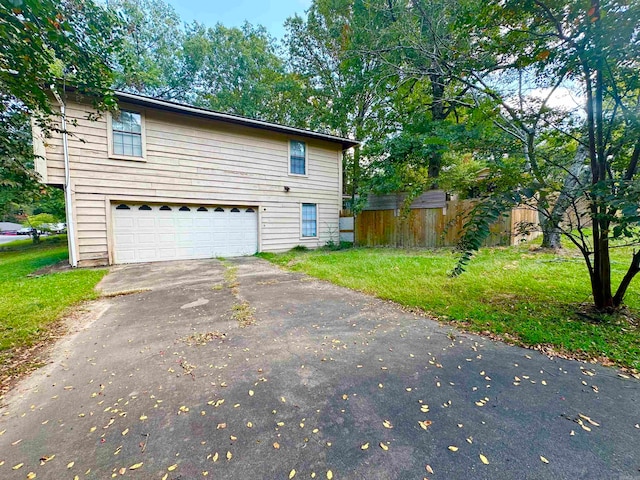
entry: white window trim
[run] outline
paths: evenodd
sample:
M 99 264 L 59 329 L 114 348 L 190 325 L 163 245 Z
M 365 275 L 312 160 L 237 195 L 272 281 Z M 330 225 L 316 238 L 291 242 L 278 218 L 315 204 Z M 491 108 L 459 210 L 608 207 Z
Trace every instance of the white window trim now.
M 318 240 L 320 235 L 319 228 L 320 224 L 319 217 L 319 203 L 310 202 L 301 202 L 299 205 L 299 209 L 300 215 L 299 213 L 300 222 L 299 227 L 300 225 L 299 233 L 300 231 L 300 240 Z M 303 204 L 311 204 L 315 205 L 316 211 L 316 236 L 303 236 Z
M 288 149 L 287 161 L 288 167 L 288 175 L 296 177 L 308 177 L 309 167 L 309 145 L 306 141 L 294 138 L 290 138 L 287 143 Z M 305 146 L 305 173 L 303 174 L 291 173 L 291 141 L 302 142 Z M 307 238 L 312 238 L 310 237 L 304 237 Z
M 146 140 L 145 115 L 144 111 L 125 108 L 123 110 L 139 114 L 141 118 L 141 145 L 142 155 L 141 157 L 115 154 L 113 150 L 113 121 L 111 112 L 107 112 L 107 133 L 108 153 L 108 157 L 112 159 L 146 162 Z

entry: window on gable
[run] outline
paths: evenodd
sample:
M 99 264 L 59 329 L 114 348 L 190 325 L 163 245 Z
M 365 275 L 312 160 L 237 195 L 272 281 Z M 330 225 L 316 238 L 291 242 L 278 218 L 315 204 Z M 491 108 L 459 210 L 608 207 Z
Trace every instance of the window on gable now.
M 290 173 L 300 175 L 306 175 L 306 146 L 305 142 L 291 140 L 290 143 Z
M 317 237 L 317 204 L 302 204 L 302 221 L 301 223 L 302 237 Z
M 142 146 L 142 118 L 140 113 L 125 110 L 121 110 L 118 114 L 114 114 L 112 118 L 113 154 L 118 155 L 136 157 L 143 157 Z

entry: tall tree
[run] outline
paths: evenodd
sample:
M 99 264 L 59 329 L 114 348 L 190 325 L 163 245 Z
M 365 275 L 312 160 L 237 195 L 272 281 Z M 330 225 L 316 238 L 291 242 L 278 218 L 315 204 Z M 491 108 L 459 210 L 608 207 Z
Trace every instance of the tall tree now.
M 640 4 L 636 2 L 590 0 L 586 1 L 533 0 L 525 2 L 487 2 L 480 23 L 476 19 L 465 24 L 474 42 L 476 70 L 469 72 L 466 81 L 480 93 L 496 101 L 511 119 L 520 123 L 524 112 L 500 87 L 500 82 L 491 81 L 498 72 L 502 75 L 527 69 L 552 88 L 567 84 L 583 97 L 585 117 L 583 128 L 567 130 L 561 121 L 550 121 L 548 127 L 574 140 L 584 152 L 590 175 L 586 183 L 576 174 L 570 185 L 575 210 L 579 213 L 576 229 L 563 228 L 563 233 L 581 251 L 589 273 L 595 307 L 600 310 L 614 309 L 621 305 L 628 287 L 640 269 L 640 250 L 633 253 L 627 270 L 614 294 L 611 275 L 610 249 L 617 244 L 640 245 L 640 188 L 638 163 L 640 158 L 640 63 L 640 44 L 637 21 L 640 16 Z M 513 200 L 519 200 L 543 189 L 556 192 L 562 199 L 562 194 L 553 183 L 540 178 L 521 176 L 507 195 Z M 585 202 L 586 210 L 581 211 L 577 201 Z M 585 230 L 584 216 L 593 235 Z
M 254 26 L 246 22 L 241 28 L 228 28 L 220 24 L 208 29 L 201 28 L 202 34 L 206 41 L 202 68 L 196 79 L 196 103 L 212 109 L 278 123 L 284 123 L 303 127 L 307 126 L 307 115 L 300 114 L 300 105 L 305 113 L 309 113 L 309 106 L 305 106 L 304 83 L 299 75 L 287 71 L 275 41 L 262 26 Z
M 384 132 L 388 125 L 379 121 L 382 108 L 388 101 L 386 89 L 392 79 L 386 77 L 384 62 L 378 57 L 362 55 L 363 50 L 380 39 L 376 37 L 383 22 L 380 12 L 362 0 L 314 0 L 308 10 L 306 19 L 297 16 L 287 20 L 286 24 L 288 32 L 286 39 L 292 69 L 301 74 L 308 80 L 310 87 L 309 100 L 315 108 L 313 127 L 327 130 L 339 135 L 365 141 L 371 139 L 374 132 Z M 347 165 L 351 167 L 344 184 L 351 184 L 351 194 L 356 195 L 360 178 L 361 155 L 360 146 L 355 146 L 353 158 L 345 158 Z
M 64 78 L 70 79 L 81 92 L 91 94 L 99 108 L 110 108 L 115 102 L 110 90 L 113 78 L 111 72 L 110 61 L 117 48 L 120 33 L 118 19 L 103 7 L 91 1 L 57 0 L 7 0 L 0 3 L 0 102 L 0 115 L 2 122 L 0 129 L 0 182 L 3 187 L 1 202 L 3 206 L 11 202 L 28 201 L 38 194 L 37 178 L 30 169 L 33 159 L 28 118 L 30 117 L 46 130 L 51 127 L 54 110 L 48 91 L 53 84 L 60 89 Z
M 192 93 L 194 78 L 202 69 L 203 53 L 206 43 L 197 24 L 186 26 L 172 6 L 162 0 L 110 0 L 109 8 L 122 18 L 126 33 L 121 48 L 116 57 L 116 69 L 115 88 L 163 99 L 182 101 L 193 100 Z

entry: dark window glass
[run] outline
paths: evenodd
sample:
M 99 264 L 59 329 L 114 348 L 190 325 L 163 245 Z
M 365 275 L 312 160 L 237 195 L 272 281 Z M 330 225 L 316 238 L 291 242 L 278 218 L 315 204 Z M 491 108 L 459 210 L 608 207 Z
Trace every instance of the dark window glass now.
M 130 207 L 124 204 L 121 204 L 116 207 L 117 210 L 130 210 Z
M 231 209 L 231 212 L 240 212 L 240 211 L 239 209 L 234 207 L 234 208 Z
M 113 154 L 127 156 L 142 157 L 142 141 L 141 116 L 139 113 L 123 110 L 114 114 L 112 118 L 113 150 Z
M 190 208 L 186 206 L 183 206 L 179 208 L 179 211 L 190 211 Z
M 256 211 L 252 208 L 248 208 L 247 207 L 246 212 L 251 213 L 255 212 Z
M 200 207 L 196 210 L 200 212 L 204 212 L 208 211 L 208 209 L 204 207 Z
M 139 210 L 149 211 L 153 209 L 147 205 L 143 205 L 139 207 Z
M 161 209 L 158 210 L 165 211 L 170 211 L 172 210 L 169 206 L 165 205 L 159 208 Z
M 218 207 L 213 211 L 218 212 L 224 212 L 224 209 L 220 207 Z
M 306 175 L 306 145 L 304 142 L 296 141 L 290 141 L 290 173 L 295 174 Z

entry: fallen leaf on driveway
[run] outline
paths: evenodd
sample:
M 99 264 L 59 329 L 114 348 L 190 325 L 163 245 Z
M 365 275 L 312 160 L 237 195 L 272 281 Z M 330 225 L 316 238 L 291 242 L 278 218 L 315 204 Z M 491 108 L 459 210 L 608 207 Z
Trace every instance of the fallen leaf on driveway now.
M 488 465 L 489 463 L 487 457 L 482 454 L 480 454 L 479 457 L 483 464 Z
M 549 462 L 544 456 L 540 456 L 540 460 L 544 463 L 548 464 Z
M 368 442 L 364 444 L 361 447 L 362 450 L 365 450 L 369 448 L 369 444 Z
M 458 447 L 454 446 L 450 446 L 447 448 L 451 451 L 456 452 L 458 451 Z
M 390 421 L 386 420 L 383 421 L 383 426 L 386 428 L 390 429 L 394 427 L 393 426 Z
M 138 469 L 143 466 L 143 462 L 139 462 L 141 463 L 137 463 L 129 467 L 129 470 L 134 470 Z
M 296 470 L 294 469 L 292 469 L 289 474 L 289 477 L 288 477 L 290 480 L 294 478 L 296 474 Z

